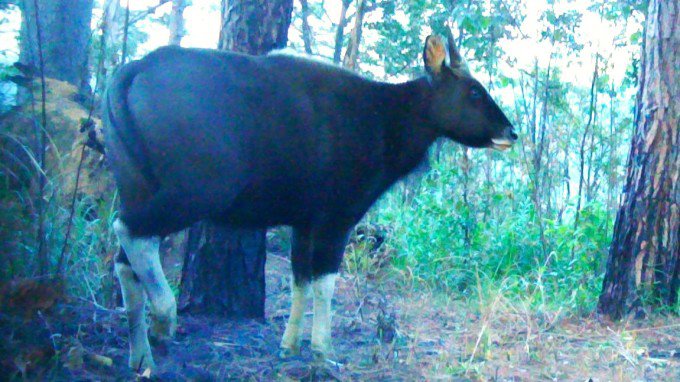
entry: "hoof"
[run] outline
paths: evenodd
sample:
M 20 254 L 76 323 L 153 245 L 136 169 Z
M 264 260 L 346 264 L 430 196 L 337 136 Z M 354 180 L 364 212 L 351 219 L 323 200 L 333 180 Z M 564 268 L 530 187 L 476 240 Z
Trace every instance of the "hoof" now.
M 315 362 L 321 362 L 330 361 L 332 357 L 332 349 L 331 349 L 327 347 L 322 349 L 321 347 L 312 346 L 312 354 Z
M 131 369 L 136 372 L 140 374 L 144 372 L 145 370 L 150 369 L 155 369 L 155 364 L 152 356 L 150 351 L 142 354 L 131 354 L 129 358 L 128 364 Z
M 164 315 L 163 316 L 157 315 L 151 315 L 151 320 L 150 333 L 153 338 L 160 341 L 167 340 L 171 339 L 175 335 L 177 328 L 177 320 L 176 313 L 173 312 L 172 314 Z
M 287 347 L 281 346 L 280 348 L 279 357 L 283 359 L 294 357 L 300 355 L 300 348 L 299 346 L 295 347 Z

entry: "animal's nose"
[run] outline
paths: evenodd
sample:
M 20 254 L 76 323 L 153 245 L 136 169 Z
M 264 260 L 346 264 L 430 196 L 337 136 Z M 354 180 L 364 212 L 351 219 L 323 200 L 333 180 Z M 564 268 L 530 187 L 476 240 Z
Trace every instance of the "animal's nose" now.
M 507 137 L 513 141 L 515 141 L 518 139 L 518 135 L 516 134 L 513 126 L 507 126 L 506 129 L 505 133 L 506 137 Z

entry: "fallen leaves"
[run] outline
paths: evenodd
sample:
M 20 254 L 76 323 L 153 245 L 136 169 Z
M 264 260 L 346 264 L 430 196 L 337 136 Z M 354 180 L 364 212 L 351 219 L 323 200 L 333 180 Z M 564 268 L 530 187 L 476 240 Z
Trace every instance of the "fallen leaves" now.
M 35 277 L 37 278 L 18 279 L 7 282 L 0 285 L 0 311 L 13 315 L 19 315 L 27 319 L 34 317 L 38 311 L 45 311 L 50 309 L 59 301 L 64 301 L 64 284 L 62 279 L 54 277 Z

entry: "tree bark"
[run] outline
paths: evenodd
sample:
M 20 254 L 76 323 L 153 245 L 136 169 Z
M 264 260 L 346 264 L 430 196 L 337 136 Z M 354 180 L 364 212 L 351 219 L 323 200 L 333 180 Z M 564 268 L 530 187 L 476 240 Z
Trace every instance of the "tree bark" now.
M 104 5 L 102 33 L 104 34 L 104 40 L 105 48 L 103 53 L 103 78 L 106 78 L 108 73 L 113 71 L 120 63 L 121 58 L 120 55 L 124 30 L 124 26 L 125 8 L 121 7 L 120 0 L 106 0 Z
M 184 264 L 181 293 L 179 303 L 180 309 L 185 312 L 214 315 L 233 318 L 264 318 L 265 285 L 264 272 L 266 255 L 265 230 L 234 230 L 204 222 L 189 229 L 189 235 L 187 243 L 187 256 Z
M 190 229 L 182 281 L 182 287 L 179 306 L 181 310 L 193 313 L 210 314 L 236 318 L 263 318 L 265 294 L 264 268 L 266 256 L 265 243 L 266 234 L 264 229 L 258 230 L 234 230 L 202 222 Z M 255 1 L 237 0 L 222 0 L 222 25 L 218 48 L 257 55 L 266 53 L 286 46 L 288 29 L 291 21 L 293 0 L 259 0 Z
M 185 34 L 184 23 L 184 18 L 183 14 L 184 10 L 188 4 L 187 4 L 186 0 L 173 0 L 169 23 L 169 29 L 170 33 L 168 45 L 175 45 L 180 46 L 181 41 Z
M 312 41 L 312 33 L 311 28 L 308 21 L 309 13 L 309 6 L 307 0 L 300 0 L 301 6 L 302 33 L 302 37 L 304 45 L 305 52 L 308 54 L 312 54 L 312 47 L 311 49 Z
M 271 1 L 259 0 L 252 1 L 236 0 L 227 1 L 223 0 L 221 13 L 222 19 L 218 49 L 229 50 L 256 55 L 265 54 L 272 50 L 284 48 L 287 43 L 287 37 L 292 15 L 293 0 L 275 0 Z
M 636 128 L 633 138 L 622 202 L 617 215 L 607 268 L 597 310 L 616 320 L 632 312 L 637 316 L 644 316 L 644 307 L 651 305 L 672 305 L 677 303 L 680 284 L 680 141 L 680 96 L 680 3 L 676 0 L 650 0 L 648 9 L 636 112 Z
M 357 0 L 357 9 L 355 17 L 355 23 L 350 35 L 350 39 L 343 60 L 343 66 L 350 69 L 355 70 L 357 66 L 359 46 L 361 42 L 363 26 L 363 21 L 366 10 L 366 0 Z
M 341 11 L 339 20 L 336 31 L 335 40 L 334 55 L 333 60 L 336 64 L 341 62 L 343 42 L 344 36 L 344 29 L 347 23 L 347 11 L 352 0 L 342 0 L 341 7 Z
M 88 59 L 91 30 L 90 25 L 94 0 L 23 0 L 21 4 L 22 10 L 22 26 L 20 34 L 20 62 L 35 68 L 39 67 L 36 15 L 36 3 L 38 8 L 44 65 L 44 73 L 46 77 L 53 78 L 73 84 L 84 94 L 90 94 Z

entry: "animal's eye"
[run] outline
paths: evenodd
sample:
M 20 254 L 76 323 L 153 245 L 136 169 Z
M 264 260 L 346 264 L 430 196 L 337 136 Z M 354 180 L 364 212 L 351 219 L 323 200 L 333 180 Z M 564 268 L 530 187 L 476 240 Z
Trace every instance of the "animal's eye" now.
M 474 101 L 477 101 L 481 99 L 482 97 L 482 92 L 477 88 L 472 88 L 470 91 L 470 99 Z

